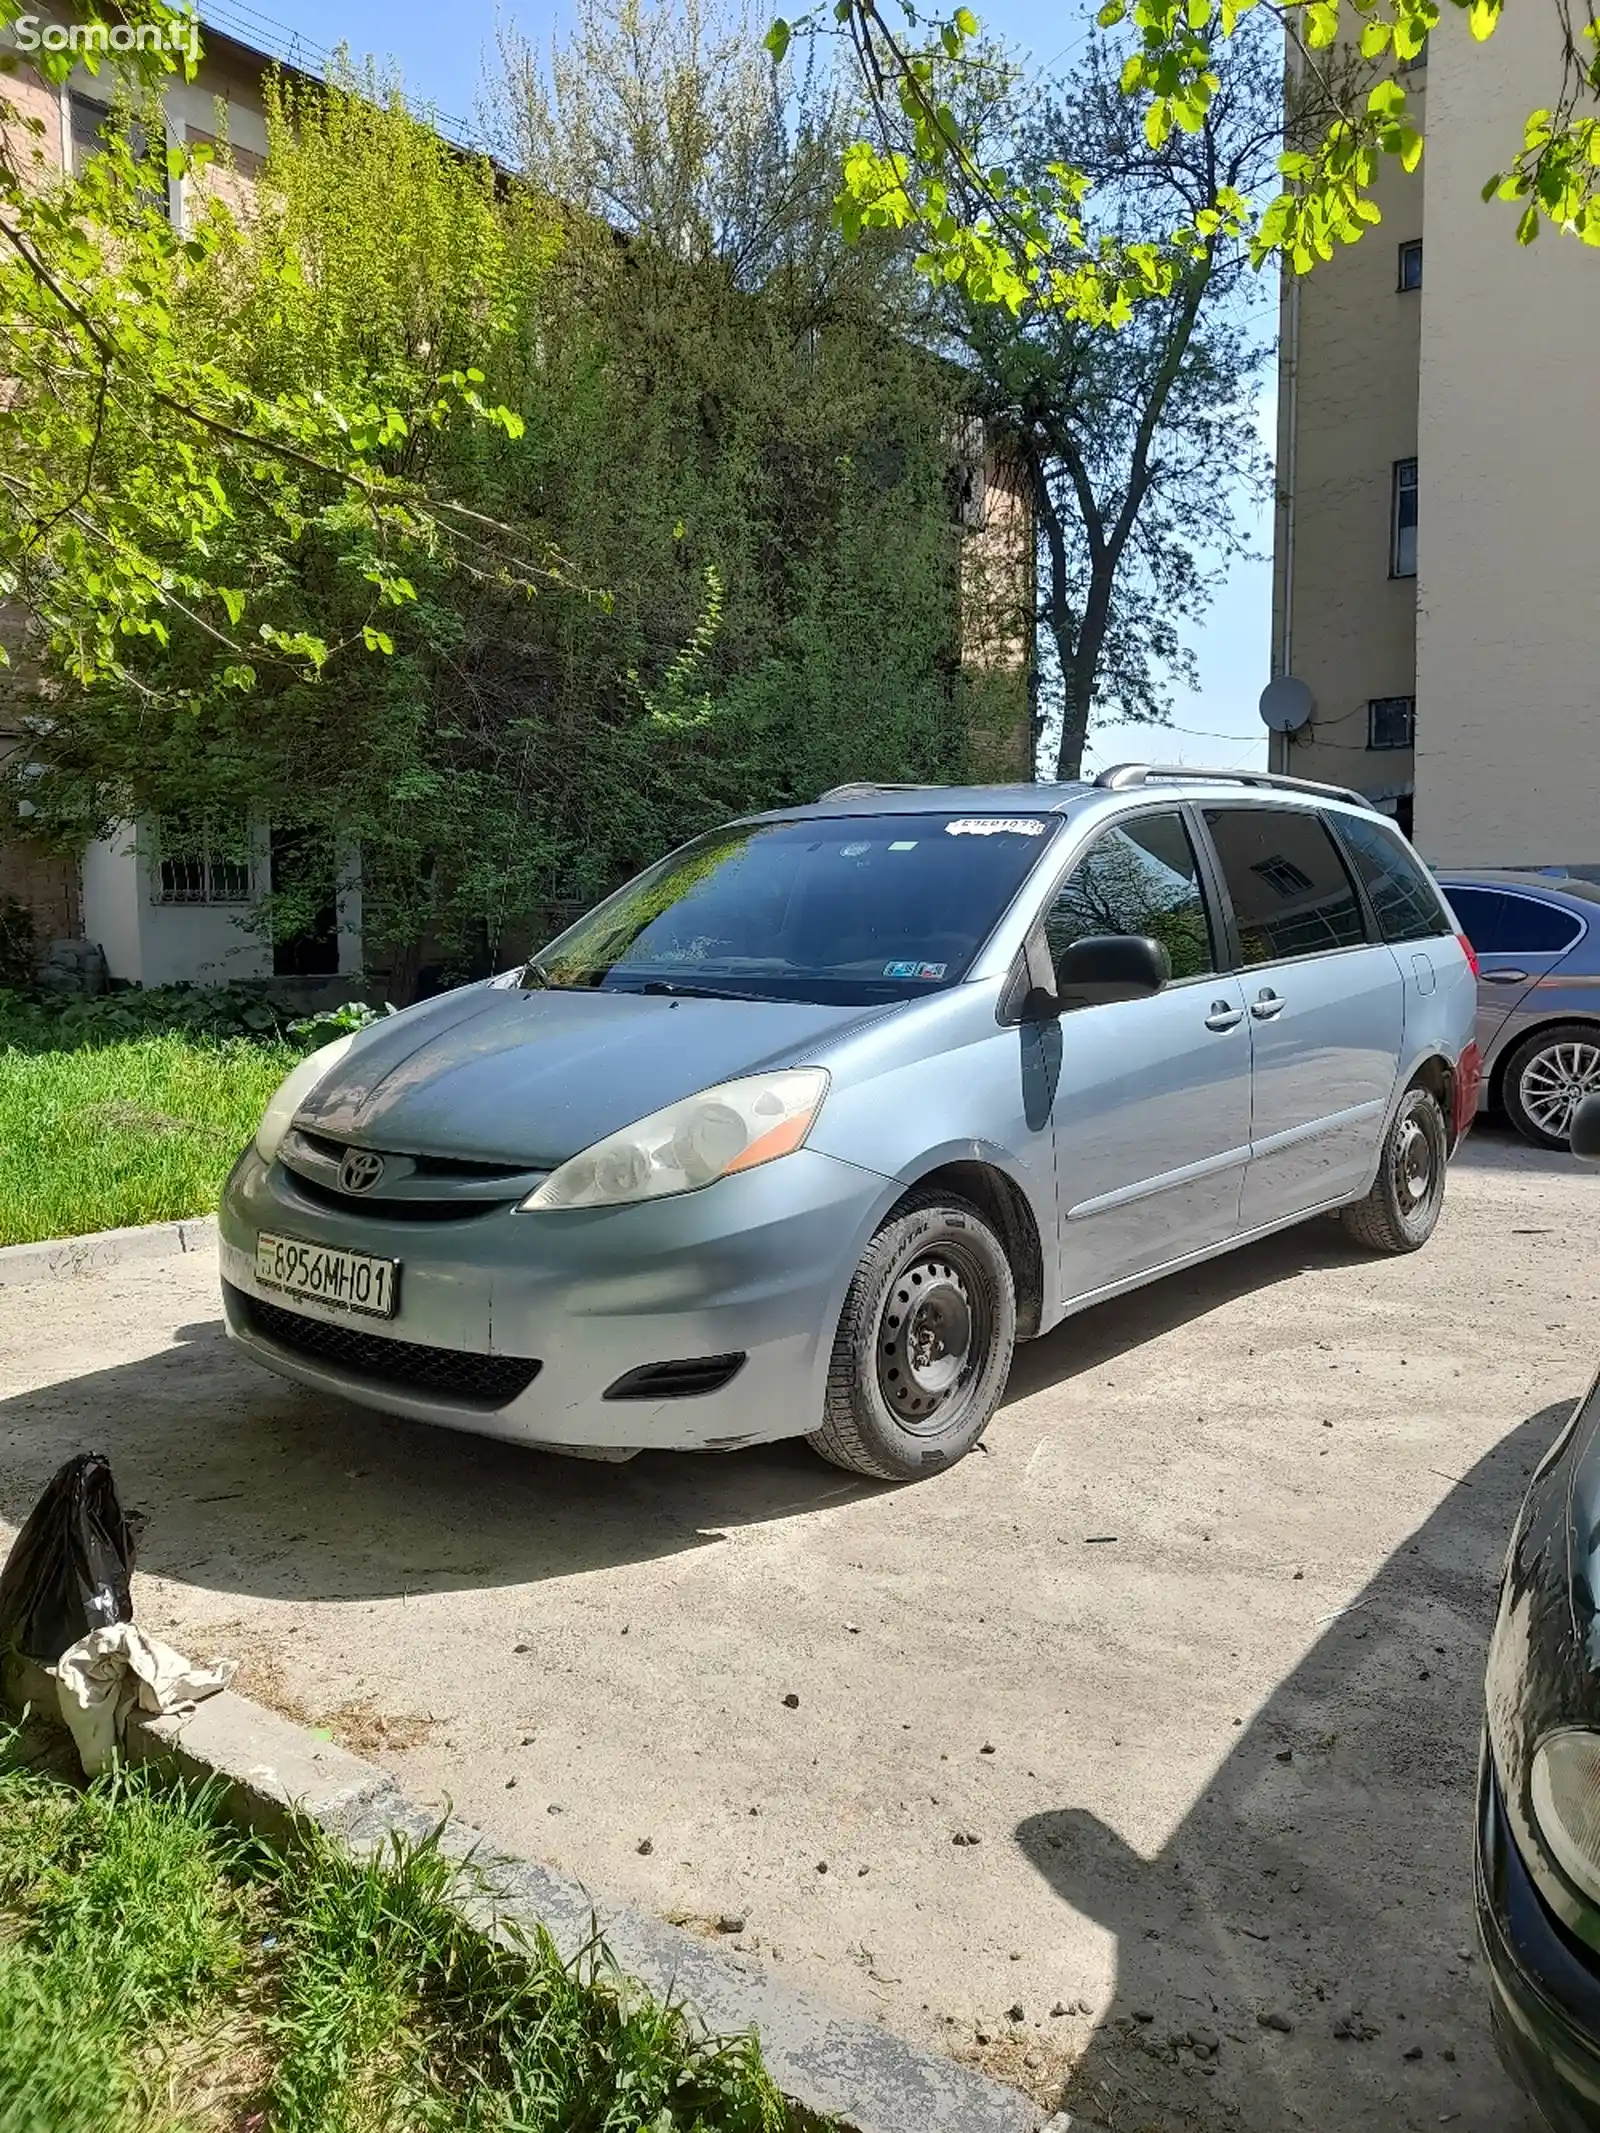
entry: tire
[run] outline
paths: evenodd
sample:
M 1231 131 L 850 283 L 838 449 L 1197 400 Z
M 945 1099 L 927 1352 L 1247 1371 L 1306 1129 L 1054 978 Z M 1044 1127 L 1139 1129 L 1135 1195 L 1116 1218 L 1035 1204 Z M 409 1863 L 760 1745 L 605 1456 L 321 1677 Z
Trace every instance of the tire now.
M 1000 1400 L 1016 1341 L 1016 1306 L 1013 1274 L 1000 1240 L 976 1206 L 931 1192 L 904 1202 L 875 1233 L 857 1267 L 842 1310 L 829 1368 L 822 1425 L 807 1441 L 823 1458 L 852 1472 L 887 1481 L 916 1480 L 950 1467 L 976 1445 Z
M 1600 1026 L 1568 1022 L 1535 1033 L 1512 1050 L 1501 1082 L 1504 1107 L 1516 1131 L 1533 1146 L 1564 1151 L 1569 1143 L 1572 1115 L 1580 1098 L 1600 1089 Z
M 1373 1251 L 1395 1254 L 1419 1250 L 1434 1232 L 1442 1206 L 1449 1149 L 1444 1117 L 1436 1097 L 1423 1087 L 1413 1087 L 1406 1092 L 1386 1134 L 1375 1182 L 1365 1198 L 1341 1211 L 1340 1222 L 1353 1240 Z

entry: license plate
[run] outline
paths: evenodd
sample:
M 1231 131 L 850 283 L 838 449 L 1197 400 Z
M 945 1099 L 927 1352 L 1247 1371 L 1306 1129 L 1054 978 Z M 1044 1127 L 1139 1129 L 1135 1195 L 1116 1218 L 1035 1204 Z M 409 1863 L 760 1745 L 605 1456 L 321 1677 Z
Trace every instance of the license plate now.
M 338 1309 L 383 1318 L 395 1315 L 400 1265 L 395 1261 L 262 1232 L 257 1239 L 255 1273 L 259 1284 Z

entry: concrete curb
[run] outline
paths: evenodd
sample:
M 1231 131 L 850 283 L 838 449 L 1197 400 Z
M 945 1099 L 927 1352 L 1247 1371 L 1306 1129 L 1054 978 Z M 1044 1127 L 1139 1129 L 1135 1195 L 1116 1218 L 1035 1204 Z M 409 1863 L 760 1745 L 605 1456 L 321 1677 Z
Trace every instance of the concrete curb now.
M 483 1930 L 544 1927 L 568 1960 L 590 1945 L 597 1926 L 619 1966 L 658 1996 L 686 2003 L 715 2034 L 758 2032 L 766 2066 L 792 2108 L 857 2133 L 1039 2133 L 1043 2114 L 1023 2095 L 781 1984 L 759 1963 L 724 1953 L 678 1929 L 602 1899 L 548 1866 L 499 1850 L 475 1828 L 451 1817 L 439 1838 L 447 1854 L 468 1865 L 456 1899 L 464 1916 Z M 225 1780 L 231 1816 L 256 1830 L 281 1834 L 295 1812 L 356 1851 L 370 1851 L 395 1833 L 420 1840 L 440 1826 L 439 1814 L 407 1800 L 391 1775 L 245 1698 L 224 1691 L 183 1718 L 130 1719 L 126 1743 L 127 1756 L 193 1778 Z M 3 1682 L 8 1701 L 55 1715 L 54 1681 L 32 1662 L 11 1660 Z M 1057 2116 L 1043 2133 L 1090 2132 L 1082 2120 Z
M 195 1252 L 216 1252 L 216 1226 L 214 1216 L 108 1230 L 76 1237 L 0 1247 L 0 1286 L 25 1284 L 98 1271 L 130 1261 L 165 1258 Z

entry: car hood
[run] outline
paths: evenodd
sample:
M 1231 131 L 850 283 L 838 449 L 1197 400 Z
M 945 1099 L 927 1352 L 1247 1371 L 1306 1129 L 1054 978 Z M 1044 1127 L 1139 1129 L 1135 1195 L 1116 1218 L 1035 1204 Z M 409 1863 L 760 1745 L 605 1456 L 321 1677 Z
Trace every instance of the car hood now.
M 300 1108 L 298 1120 L 315 1130 L 393 1150 L 515 1163 L 530 1170 L 553 1167 L 609 1133 L 702 1088 L 765 1068 L 818 1062 L 823 1047 L 847 1031 L 897 1010 L 799 1003 L 657 997 L 618 992 L 524 990 L 485 984 L 469 987 L 370 1027 Z

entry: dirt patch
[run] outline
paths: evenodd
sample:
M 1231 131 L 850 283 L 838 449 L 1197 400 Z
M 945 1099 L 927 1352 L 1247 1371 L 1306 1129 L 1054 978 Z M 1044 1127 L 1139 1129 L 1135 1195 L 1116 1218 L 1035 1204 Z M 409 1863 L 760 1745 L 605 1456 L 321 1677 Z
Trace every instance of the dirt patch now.
M 148 1109 L 127 1099 L 115 1099 L 87 1107 L 80 1115 L 84 1124 L 93 1130 L 134 1133 L 150 1139 L 166 1139 L 189 1133 L 218 1138 L 220 1129 L 184 1120 L 157 1110 Z
M 347 1698 L 329 1709 L 318 1708 L 289 1686 L 281 1659 L 274 1651 L 258 1649 L 244 1654 L 232 1685 L 236 1692 L 323 1736 L 367 1760 L 378 1760 L 384 1753 L 417 1748 L 431 1737 L 439 1721 L 421 1714 L 385 1712 L 371 1696 Z

